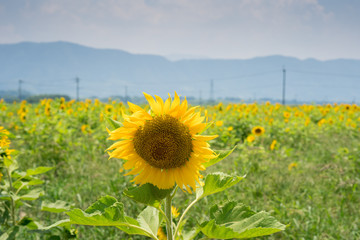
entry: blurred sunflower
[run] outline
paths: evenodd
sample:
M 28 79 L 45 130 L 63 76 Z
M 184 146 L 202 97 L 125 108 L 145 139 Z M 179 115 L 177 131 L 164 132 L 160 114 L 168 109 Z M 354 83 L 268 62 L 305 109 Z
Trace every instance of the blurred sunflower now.
M 250 143 L 254 141 L 255 139 L 256 138 L 252 135 L 248 135 L 250 136 L 247 136 L 246 140 Z
M 274 150 L 277 143 L 277 141 L 275 140 L 273 140 L 270 146 L 270 150 L 273 151 Z
M 176 207 L 172 206 L 171 205 L 171 210 L 173 218 L 177 218 L 179 215 L 178 209 Z
M 156 100 L 151 96 L 145 93 L 144 94 L 149 103 L 152 113 L 150 114 L 140 107 L 129 102 L 129 107 L 132 113 L 130 116 L 124 115 L 123 126 L 110 132 L 109 140 L 120 140 L 107 149 L 108 151 L 113 150 L 110 154 L 110 158 L 120 158 L 127 161 L 122 165 L 126 170 L 133 169 L 125 175 L 137 175 L 133 180 L 136 184 L 150 183 L 161 189 L 170 189 L 176 184 L 181 188 L 185 188 L 191 193 L 190 186 L 194 191 L 196 188 L 196 184 L 201 176 L 199 170 L 206 170 L 202 163 L 216 157 L 215 153 L 210 149 L 210 145 L 206 142 L 218 136 L 207 136 L 197 135 L 208 125 L 203 122 L 205 118 L 195 111 L 199 107 L 193 107 L 188 109 L 188 104 L 186 98 L 181 104 L 179 96 L 175 93 L 173 102 L 170 97 L 164 102 L 160 97 L 155 96 Z
M 162 227 L 160 226 L 158 229 L 157 236 L 159 240 L 167 240 L 167 237 Z
M 263 127 L 259 126 L 255 126 L 252 130 L 252 133 L 257 136 L 260 136 L 264 134 L 265 133 L 265 129 Z

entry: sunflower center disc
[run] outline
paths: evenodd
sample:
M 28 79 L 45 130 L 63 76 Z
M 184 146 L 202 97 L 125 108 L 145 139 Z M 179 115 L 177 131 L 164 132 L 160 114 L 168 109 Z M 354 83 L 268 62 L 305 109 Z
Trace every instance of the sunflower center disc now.
M 188 127 L 183 124 L 177 119 L 168 115 L 156 116 L 151 121 L 147 121 L 144 126 L 138 129 L 133 140 L 136 153 L 138 154 L 147 162 L 152 166 L 163 169 L 167 169 L 179 167 L 185 164 L 189 160 L 192 149 L 192 139 Z

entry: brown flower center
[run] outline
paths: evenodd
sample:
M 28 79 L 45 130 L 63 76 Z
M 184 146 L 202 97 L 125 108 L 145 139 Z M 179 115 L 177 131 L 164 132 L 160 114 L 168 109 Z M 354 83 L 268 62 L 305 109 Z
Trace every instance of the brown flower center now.
M 259 128 L 256 128 L 255 131 L 256 134 L 261 134 L 262 132 L 263 131 Z
M 177 119 L 168 115 L 156 116 L 151 120 L 146 122 L 144 126 L 138 129 L 133 140 L 136 153 L 152 166 L 163 169 L 167 169 L 179 167 L 185 164 L 189 160 L 192 149 L 192 140 L 190 132 L 187 126 L 186 126 Z

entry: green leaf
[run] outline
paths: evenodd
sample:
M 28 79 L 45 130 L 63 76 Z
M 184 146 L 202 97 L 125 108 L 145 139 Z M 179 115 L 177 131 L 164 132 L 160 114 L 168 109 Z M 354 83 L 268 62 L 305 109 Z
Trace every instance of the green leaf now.
M 27 228 L 31 230 L 36 230 L 40 228 L 38 227 L 42 227 L 41 224 L 40 224 L 32 219 L 33 218 L 28 217 L 24 217 L 19 221 L 18 225 L 22 226 L 26 226 Z
M 49 226 L 45 227 L 39 227 L 39 230 L 47 230 L 51 229 L 55 227 L 61 227 L 70 228 L 71 222 L 70 224 L 70 219 L 66 219 L 64 220 L 60 220 Z
M 106 116 L 107 121 L 111 127 L 112 129 L 116 129 L 122 127 L 123 125 L 122 123 L 115 120 L 111 118 Z
M 138 223 L 139 221 L 140 226 L 147 230 L 155 235 L 157 235 L 157 233 L 159 226 L 159 212 L 156 208 L 149 206 L 148 206 L 141 212 L 137 218 Z
M 35 185 L 39 185 L 44 183 L 44 181 L 43 180 L 31 177 L 27 177 L 26 179 L 22 179 L 18 181 L 14 182 L 13 186 L 15 189 L 19 189 L 20 188 L 24 189 L 24 187 Z
M 181 231 L 182 239 L 185 240 L 191 240 L 195 238 L 198 234 L 200 231 L 200 227 L 199 229 L 198 227 L 188 232 Z
M 80 209 L 74 209 L 66 213 L 70 218 L 70 223 L 73 224 L 95 226 L 112 226 L 117 227 L 122 230 L 130 234 L 137 234 L 144 235 L 149 237 L 156 238 L 154 234 L 141 227 L 138 221 L 129 217 L 125 215 L 124 211 L 124 207 L 122 203 L 117 201 L 114 197 L 106 196 L 102 197 L 88 208 L 85 212 Z
M 38 188 L 39 189 L 34 189 L 30 191 L 26 194 L 22 195 L 18 195 L 15 197 L 14 198 L 15 201 L 20 200 L 18 199 L 29 201 L 35 200 L 39 198 L 39 197 L 44 195 L 44 191 L 42 189 Z
M 10 158 L 4 158 L 4 164 L 7 169 L 8 167 L 8 169 L 10 173 L 11 176 L 11 174 L 14 170 L 18 169 L 18 165 L 17 161 L 13 158 L 9 159 Z
M 58 213 L 68 211 L 74 206 L 64 201 L 58 200 L 54 203 L 53 203 L 46 201 L 42 202 L 41 209 L 41 211 L 45 211 L 49 212 Z
M 232 186 L 236 184 L 244 178 L 245 177 L 233 176 L 219 172 L 215 173 L 212 173 L 207 175 L 205 179 L 205 182 L 204 186 L 197 188 L 196 193 L 196 198 L 199 199 L 203 198 L 209 195 L 223 191 Z
M 214 121 L 210 121 L 212 122 L 208 122 L 205 128 L 200 132 L 197 134 L 202 134 L 203 133 L 214 124 Z
M 102 197 L 85 210 L 86 213 L 90 214 L 95 212 L 98 211 L 104 212 L 106 208 L 107 208 L 117 203 L 117 199 L 111 196 L 104 196 L 106 197 Z
M 227 157 L 235 150 L 237 146 L 236 145 L 233 149 L 229 150 L 214 150 L 214 151 L 217 155 L 217 157 L 210 160 L 210 161 L 203 163 L 204 167 L 206 167 L 206 168 L 211 166 L 221 161 Z
M 201 230 L 207 237 L 220 239 L 243 238 L 250 238 L 268 235 L 284 230 L 285 226 L 267 213 L 262 211 L 258 213 L 253 212 L 250 208 L 242 204 L 238 204 L 235 202 L 228 202 L 222 208 L 215 204 L 210 211 L 210 218 L 212 219 L 201 224 Z
M 140 203 L 147 204 L 145 205 L 156 207 L 154 208 L 159 208 L 162 199 L 164 199 L 168 194 L 172 192 L 173 189 L 160 189 L 153 185 L 149 183 L 136 187 L 133 187 L 129 189 L 124 191 L 123 194 L 131 199 Z
M 35 169 L 29 169 L 26 171 L 26 175 L 29 176 L 41 174 L 49 171 L 53 169 L 55 167 L 38 167 Z
M 18 227 L 20 226 L 14 226 L 10 228 L 0 236 L 0 240 L 14 240 L 16 239 L 16 235 L 20 228 Z

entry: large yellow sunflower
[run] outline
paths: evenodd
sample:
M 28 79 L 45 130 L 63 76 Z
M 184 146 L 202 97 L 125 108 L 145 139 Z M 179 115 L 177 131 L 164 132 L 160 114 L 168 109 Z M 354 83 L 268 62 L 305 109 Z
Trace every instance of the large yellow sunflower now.
M 170 97 L 164 102 L 161 97 L 155 96 L 156 100 L 151 96 L 145 93 L 144 94 L 151 108 L 151 113 L 146 112 L 145 110 L 138 106 L 129 102 L 129 107 L 132 113 L 130 116 L 124 116 L 123 126 L 110 132 L 109 140 L 119 140 L 106 150 L 114 150 L 109 153 L 111 158 L 120 158 L 127 161 L 122 165 L 126 170 L 133 169 L 125 175 L 137 175 L 133 180 L 136 184 L 150 183 L 161 189 L 167 189 L 171 188 L 176 184 L 182 188 L 186 188 L 189 192 L 196 189 L 196 184 L 201 176 L 199 171 L 205 169 L 202 163 L 216 157 L 207 141 L 212 140 L 218 136 L 210 136 L 198 135 L 206 126 L 205 117 L 195 110 L 199 107 L 192 107 L 188 109 L 188 104 L 186 98 L 181 102 L 179 97 L 176 93 L 173 102 Z

